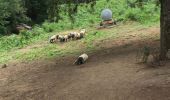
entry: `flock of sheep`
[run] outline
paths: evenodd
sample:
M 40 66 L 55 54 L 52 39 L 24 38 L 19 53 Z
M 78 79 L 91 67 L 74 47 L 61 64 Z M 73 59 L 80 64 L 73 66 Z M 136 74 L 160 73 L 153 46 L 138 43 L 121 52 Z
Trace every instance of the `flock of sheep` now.
M 67 42 L 69 40 L 77 40 L 83 38 L 85 36 L 86 30 L 85 29 L 81 29 L 80 32 L 71 32 L 65 35 L 54 35 L 49 38 L 49 42 L 51 43 L 62 42 Z
M 66 35 L 54 35 L 49 38 L 49 42 L 51 43 L 62 42 L 68 42 L 68 40 L 77 40 L 83 38 L 85 36 L 86 30 L 85 29 L 81 29 L 80 32 L 71 32 Z M 74 64 L 79 65 L 83 64 L 87 61 L 88 57 L 88 55 L 84 53 L 85 54 L 83 54 L 78 57 L 77 58 L 74 63 Z

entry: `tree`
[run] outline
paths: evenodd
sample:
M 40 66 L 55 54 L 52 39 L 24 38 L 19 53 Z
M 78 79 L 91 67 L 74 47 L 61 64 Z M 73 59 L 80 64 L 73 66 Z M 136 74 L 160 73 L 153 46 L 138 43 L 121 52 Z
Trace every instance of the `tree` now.
M 95 6 L 96 0 L 48 0 L 48 6 L 47 10 L 48 14 L 48 19 L 53 22 L 59 22 L 57 21 L 63 17 L 61 16 L 60 15 L 60 11 L 64 10 L 65 11 L 67 12 L 69 17 L 73 24 L 75 20 L 74 17 L 77 12 L 78 8 L 78 6 L 82 3 L 90 3 L 92 8 L 93 8 L 94 4 Z M 65 8 L 63 9 L 62 10 L 60 6 L 62 5 L 65 5 Z
M 47 9 L 48 5 L 47 7 L 49 0 L 23 0 L 24 4 L 24 6 L 26 9 L 26 14 L 30 19 L 31 17 L 31 21 L 34 23 L 40 23 L 44 21 L 44 20 L 48 18 L 47 10 L 48 8 Z
M 161 25 L 160 23 L 161 30 L 161 34 L 160 49 L 160 59 L 162 60 L 166 59 L 166 55 L 168 51 L 169 48 L 170 50 L 170 5 L 169 7 L 170 3 L 170 0 L 160 0 L 161 4 L 161 16 L 160 21 Z
M 9 33 L 12 31 L 13 31 L 14 27 L 19 23 L 23 22 L 27 20 L 27 17 L 25 15 L 25 10 L 22 4 L 22 1 L 20 0 L 0 0 L 0 14 L 1 12 L 0 21 L 0 34 Z
M 4 0 L 0 0 L 0 14 L 1 12 L 0 21 L 0 34 L 5 33 L 6 33 L 6 29 L 5 25 L 9 23 L 5 20 L 4 19 L 8 17 L 9 17 L 10 13 L 5 10 L 9 9 L 7 7 L 8 3 L 3 1 Z

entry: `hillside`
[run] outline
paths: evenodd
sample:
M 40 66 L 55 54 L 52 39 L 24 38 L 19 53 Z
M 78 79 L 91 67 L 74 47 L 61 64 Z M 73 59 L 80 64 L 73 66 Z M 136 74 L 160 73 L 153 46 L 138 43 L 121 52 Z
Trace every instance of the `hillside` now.
M 158 58 L 157 54 L 160 43 L 160 25 L 159 21 L 160 17 L 160 4 L 158 0 L 80 0 L 69 0 L 67 3 L 66 0 L 13 0 L 0 0 L 0 13 L 3 13 L 0 17 L 0 100 L 170 100 L 170 73 L 170 63 L 168 59 L 164 61 L 159 61 L 153 58 Z M 81 31 L 79 29 L 86 29 L 86 32 L 83 38 L 79 39 L 69 39 L 68 41 L 52 43 L 49 42 L 49 38 L 54 35 L 64 35 L 73 32 Z M 113 20 L 118 24 L 105 28 L 98 28 L 101 21 L 100 12 L 106 8 L 112 9 L 113 15 Z M 87 61 L 80 66 L 73 64 L 77 58 L 81 53 L 86 53 L 89 57 Z M 31 26 L 30 30 L 22 29 L 13 33 L 13 29 L 14 27 L 24 23 Z M 139 63 L 137 60 L 144 58 L 141 54 L 147 54 L 149 58 L 146 63 Z
M 104 32 L 105 34 L 99 36 L 93 37 L 98 39 L 93 40 L 93 39 L 89 42 L 86 40 L 88 36 L 85 39 L 64 44 L 54 44 L 51 46 L 60 46 L 65 54 L 69 54 L 58 58 L 55 57 L 50 59 L 40 59 L 32 61 L 27 61 L 27 60 L 20 62 L 13 61 L 15 62 L 8 63 L 8 67 L 0 70 L 0 99 L 5 100 L 10 100 L 12 99 L 17 100 L 21 99 L 28 100 L 32 99 L 35 100 L 39 99 L 44 100 L 49 100 L 53 99 L 60 100 L 92 100 L 96 99 L 101 100 L 155 100 L 167 100 L 170 98 L 169 95 L 170 87 L 169 89 L 170 82 L 169 77 L 169 67 L 170 63 L 167 62 L 165 66 L 161 67 L 157 66 L 156 68 L 149 66 L 141 64 L 136 64 L 135 59 L 137 49 L 147 44 L 155 46 L 159 44 L 159 25 L 143 27 L 138 24 L 130 23 L 125 25 L 120 25 L 116 28 L 100 30 L 99 33 Z M 88 62 L 84 65 L 78 66 L 73 65 L 73 62 L 77 55 L 84 51 L 79 51 L 79 47 L 85 45 L 84 43 L 90 44 L 90 48 L 87 44 L 87 51 L 90 49 Z M 37 48 L 44 48 L 47 42 L 42 42 L 42 44 L 32 44 L 28 47 L 17 50 L 15 52 L 23 53 L 22 58 L 28 57 L 23 55 L 27 54 L 38 54 L 33 52 L 37 49 L 40 57 L 45 55 L 44 49 L 40 50 Z M 70 54 L 69 49 L 77 51 L 77 54 Z M 69 45 L 76 43 L 75 47 L 69 47 Z M 50 52 L 57 49 L 53 48 L 53 50 L 46 50 Z M 90 32 L 89 35 L 93 33 Z
M 15 61 L 20 60 L 18 61 L 27 60 L 31 60 L 43 58 L 59 57 L 69 55 L 75 54 L 79 54 L 85 52 L 91 52 L 93 51 L 102 49 L 103 48 L 99 45 L 102 45 L 102 41 L 117 40 L 122 38 L 126 38 L 126 35 L 123 34 L 126 32 L 128 32 L 140 30 L 150 27 L 150 24 L 144 25 L 139 23 L 133 22 L 128 22 L 126 23 L 121 23 L 114 27 L 110 29 L 105 29 L 101 30 L 95 29 L 96 25 L 92 25 L 94 26 L 90 28 L 87 28 L 87 35 L 83 39 L 76 41 L 70 41 L 66 43 L 61 43 L 51 44 L 48 42 L 48 38 L 49 34 L 42 36 L 38 37 L 38 39 L 36 38 L 34 38 L 38 40 L 32 40 L 35 42 L 30 42 L 29 45 L 25 45 L 24 47 L 14 48 L 7 50 L 6 51 L 2 50 L 0 56 L 0 60 L 1 64 L 7 61 L 7 62 L 11 61 Z M 70 31 L 77 31 L 75 30 L 67 30 L 69 31 L 54 32 L 50 33 L 51 35 L 56 34 L 66 34 Z M 138 37 L 151 38 L 146 36 L 145 37 L 145 33 L 140 33 Z M 159 36 L 157 35 L 153 37 L 156 39 L 159 39 Z M 151 25 L 157 26 L 159 24 L 151 24 Z
M 56 22 L 51 22 L 47 19 L 40 24 L 36 23 L 32 26 L 32 30 L 22 30 L 18 35 L 14 34 L 6 35 L 0 35 L 0 63 L 6 63 L 11 61 L 22 60 L 32 60 L 42 58 L 59 57 L 72 54 L 78 54 L 87 51 L 97 50 L 101 48 L 93 44 L 92 46 L 93 42 L 96 42 L 109 39 L 115 39 L 120 37 L 118 33 L 122 33 L 126 31 L 131 31 L 146 28 L 150 26 L 154 26 L 158 23 L 160 16 L 160 9 L 154 0 L 142 1 L 142 7 L 138 5 L 141 3 L 134 0 L 126 0 L 128 1 L 120 0 L 100 0 L 96 1 L 95 5 L 91 8 L 91 3 L 80 3 L 76 13 L 72 15 L 73 19 L 69 17 L 69 12 L 66 12 L 68 8 L 67 4 L 60 5 L 60 13 L 61 19 Z M 70 31 L 75 31 L 83 28 L 87 29 L 87 36 L 83 39 L 79 41 L 74 41 L 62 44 L 58 43 L 54 45 L 49 44 L 48 41 L 49 37 L 55 34 L 66 34 Z M 118 22 L 118 26 L 111 29 L 109 31 L 105 30 L 96 30 L 95 26 L 98 26 L 101 21 L 100 15 L 101 11 L 106 8 L 112 9 L 113 15 L 113 19 Z M 28 2 L 36 1 L 34 3 L 26 6 L 34 6 L 37 4 L 41 8 L 45 2 L 36 0 L 32 0 Z M 24 7 L 20 6 L 20 0 L 16 0 L 11 6 L 17 6 L 16 12 Z M 46 15 L 40 15 L 46 13 L 42 11 L 46 9 L 45 8 L 36 13 L 40 16 L 39 20 L 40 19 L 48 16 Z M 5 34 L 1 32 L 1 25 L 0 27 L 0 34 Z M 17 19 L 20 19 L 19 16 L 17 16 Z M 50 4 L 54 6 L 56 4 Z M 13 16 L 9 18 L 16 17 Z M 55 8 L 51 12 L 54 10 L 55 13 Z M 7 14 L 8 16 L 11 14 Z M 2 18 L 3 22 L 6 22 L 3 20 Z M 10 1 L 5 1 L 8 2 Z M 49 2 L 51 1 L 46 1 Z M 29 12 L 29 7 L 28 10 Z M 8 9 L 11 10 L 13 9 Z M 32 9 L 35 10 L 37 9 Z M 17 23 L 19 22 L 14 22 Z

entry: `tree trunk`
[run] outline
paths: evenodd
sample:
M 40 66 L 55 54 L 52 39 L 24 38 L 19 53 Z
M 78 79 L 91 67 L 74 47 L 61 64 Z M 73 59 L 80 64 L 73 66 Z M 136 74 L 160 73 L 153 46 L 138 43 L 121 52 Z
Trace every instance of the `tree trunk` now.
M 161 36 L 160 45 L 160 59 L 162 60 L 166 59 L 166 55 L 169 48 L 170 50 L 170 5 L 169 7 L 170 3 L 170 0 L 160 0 L 161 4 L 161 16 L 160 21 L 161 25 L 160 23 L 161 30 L 161 34 L 160 38 Z

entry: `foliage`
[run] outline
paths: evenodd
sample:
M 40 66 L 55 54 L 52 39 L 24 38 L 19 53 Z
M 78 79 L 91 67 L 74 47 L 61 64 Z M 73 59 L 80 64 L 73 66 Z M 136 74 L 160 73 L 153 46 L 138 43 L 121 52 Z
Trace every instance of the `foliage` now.
M 3 34 L 12 32 L 15 26 L 19 23 L 23 22 L 27 22 L 29 20 L 27 16 L 26 18 L 25 11 L 25 10 L 23 6 L 22 5 L 22 1 L 20 0 L 0 0 L 0 14 L 1 12 L 0 21 L 0 34 Z
M 94 6 L 93 10 L 91 4 L 85 4 L 81 3 L 78 7 L 77 13 L 74 14 L 74 24 L 70 19 L 69 15 L 66 10 L 68 6 L 69 5 L 63 4 L 60 7 L 60 15 L 62 15 L 62 19 L 58 20 L 58 23 L 54 22 L 50 23 L 47 19 L 42 25 L 35 25 L 31 31 L 22 31 L 19 35 L 5 36 L 1 38 L 0 39 L 0 44 L 1 50 L 9 50 L 15 47 L 22 47 L 40 39 L 41 38 L 46 38 L 50 35 L 49 34 L 44 34 L 55 31 L 61 31 L 65 29 L 80 28 L 85 28 L 85 27 L 93 25 L 100 22 L 101 21 L 100 17 L 100 13 L 102 9 L 106 8 L 110 8 L 113 12 L 113 18 L 118 21 L 129 21 L 127 20 L 137 21 L 142 23 L 146 23 L 157 22 L 159 19 L 159 6 L 157 6 L 153 0 L 148 0 L 146 3 L 146 0 L 142 8 L 135 6 L 136 7 L 126 6 L 127 2 L 123 0 L 110 0 L 107 2 L 104 0 L 100 0 L 99 2 L 98 0 Z M 22 6 L 20 5 L 22 1 L 18 0 L 13 0 L 15 1 L 8 0 L 0 0 L 0 6 L 1 4 L 4 9 L 0 9 L 0 12 L 4 12 L 0 18 L 0 32 L 2 32 L 6 31 L 7 27 L 4 26 L 12 26 L 20 22 L 22 22 L 19 16 L 15 17 L 10 17 L 11 15 L 15 16 L 15 14 L 22 13 L 19 15 L 24 15 L 24 10 Z M 34 9 L 35 10 L 31 10 L 36 12 L 41 11 L 36 15 L 39 19 L 43 18 L 39 16 L 46 15 L 50 12 L 44 12 L 43 7 L 40 11 L 39 7 L 40 5 L 44 5 L 45 8 L 46 6 L 45 0 L 43 4 L 39 4 L 40 1 L 36 0 L 25 0 L 25 2 L 30 3 L 33 5 L 38 7 L 39 8 L 31 8 Z M 10 1 L 12 2 L 11 7 L 8 7 Z M 5 19 L 9 19 L 13 21 L 11 21 L 3 20 Z M 12 9 L 12 7 L 14 7 L 17 9 Z M 131 2 L 133 1 L 137 1 L 135 0 L 131 0 Z M 27 6 L 29 5 L 28 3 Z
M 100 13 L 102 9 L 106 8 L 110 8 L 113 12 L 114 18 L 118 21 L 123 21 L 130 20 L 142 22 L 147 22 L 146 19 L 150 20 L 155 21 L 159 19 L 159 4 L 158 0 L 97 0 L 99 1 L 93 0 L 42 0 L 0 0 L 0 13 L 2 14 L 0 17 L 0 34 L 2 34 L 14 32 L 15 27 L 20 23 L 26 23 L 30 25 L 38 24 L 43 23 L 46 19 L 46 22 L 50 22 L 55 23 L 59 22 L 59 26 L 64 27 L 66 26 L 61 23 L 68 23 L 67 28 L 69 24 L 70 26 L 69 28 L 79 27 L 88 25 L 93 24 L 98 21 L 100 21 Z M 50 29 L 47 31 L 51 31 L 54 29 Z
M 26 9 L 26 14 L 30 19 L 31 17 L 32 23 L 39 23 L 43 21 L 48 18 L 47 11 L 47 6 L 48 8 L 47 2 L 50 0 L 23 0 L 24 6 Z

